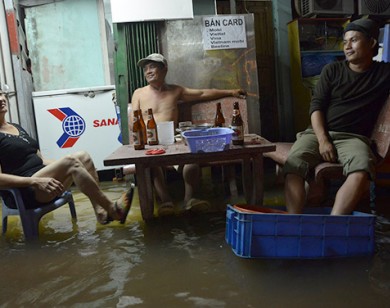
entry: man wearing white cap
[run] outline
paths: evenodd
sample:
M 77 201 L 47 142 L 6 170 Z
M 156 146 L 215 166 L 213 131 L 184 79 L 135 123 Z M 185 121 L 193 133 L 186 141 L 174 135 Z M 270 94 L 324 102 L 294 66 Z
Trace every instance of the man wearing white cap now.
M 379 29 L 378 25 L 370 19 L 359 19 L 348 24 L 345 29 L 343 43 L 346 60 L 328 64 L 323 69 L 313 94 L 310 107 L 311 124 L 307 130 L 297 134 L 297 139 L 290 152 L 284 168 L 285 180 L 285 196 L 287 209 L 291 213 L 301 213 L 305 204 L 306 194 L 305 183 L 315 166 L 322 162 L 339 162 L 343 164 L 343 171 L 346 176 L 346 180 L 337 192 L 332 211 L 333 216 L 351 213 L 364 194 L 368 192 L 370 181 L 375 178 L 375 156 L 370 147 L 370 136 L 379 112 L 389 93 L 390 87 L 390 63 L 379 62 L 373 61 L 373 57 L 377 54 Z
M 173 84 L 166 84 L 165 79 L 168 69 L 167 61 L 163 55 L 154 53 L 138 61 L 137 65 L 143 69 L 145 78 L 148 83 L 148 85 L 134 91 L 132 98 L 132 109 L 136 110 L 140 109 L 145 110 L 152 108 L 154 117 L 156 122 L 173 121 L 177 124 L 178 118 L 178 113 L 177 102 L 181 102 L 204 101 L 217 99 L 230 96 L 235 97 L 242 97 L 246 95 L 245 91 L 238 89 L 227 90 L 211 89 L 192 89 Z M 186 210 L 199 211 L 207 211 L 209 207 L 209 202 L 193 198 L 193 194 L 195 189 L 198 185 L 200 171 L 198 165 L 192 164 L 190 165 L 185 165 L 183 169 L 183 176 L 185 184 L 185 191 L 184 204 Z M 157 195 L 160 199 L 159 210 L 159 215 L 172 215 L 174 212 L 173 204 L 166 188 L 165 182 L 161 168 L 156 168 L 153 171 L 154 185 Z

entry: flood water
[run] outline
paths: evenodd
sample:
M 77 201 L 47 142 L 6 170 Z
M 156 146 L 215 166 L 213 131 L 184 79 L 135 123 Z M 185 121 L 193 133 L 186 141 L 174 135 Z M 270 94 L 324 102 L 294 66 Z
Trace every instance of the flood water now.
M 159 219 L 146 223 L 142 222 L 136 194 L 131 212 L 125 225 L 115 223 L 105 226 L 97 224 L 92 210 L 86 198 L 78 192 L 74 192 L 78 221 L 72 224 L 67 206 L 43 217 L 40 239 L 32 243 L 25 242 L 18 217 L 9 218 L 9 231 L 0 240 L 0 307 L 204 307 L 390 307 L 390 221 L 385 218 L 378 219 L 376 244 L 377 250 L 375 256 L 316 260 L 244 259 L 235 255 L 225 240 L 225 218 L 224 205 L 227 199 L 219 197 L 223 194 L 223 187 L 215 188 L 212 183 L 202 182 L 202 190 L 215 198 L 213 213 L 198 215 L 180 214 L 174 218 Z M 118 197 L 127 185 L 122 182 L 103 182 L 102 186 L 107 193 L 114 198 Z M 280 195 L 270 187 L 266 191 L 265 204 L 272 205 L 280 201 Z M 173 190 L 177 191 L 182 188 L 179 183 Z

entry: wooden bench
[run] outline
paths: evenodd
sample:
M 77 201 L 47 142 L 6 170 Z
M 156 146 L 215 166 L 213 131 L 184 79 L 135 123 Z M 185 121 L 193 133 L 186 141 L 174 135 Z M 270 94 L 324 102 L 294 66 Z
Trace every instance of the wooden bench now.
M 329 188 L 329 181 L 333 179 L 344 179 L 342 164 L 325 162 L 320 164 L 314 169 L 314 173 L 312 178 L 309 182 L 309 190 L 307 198 L 307 203 L 311 205 L 324 205 Z M 390 157 L 390 95 L 389 95 L 377 119 L 371 138 L 373 142 L 374 148 L 378 156 L 377 172 L 381 172 L 381 167 L 386 160 Z M 286 162 L 289 151 L 293 143 L 281 142 L 276 143 L 276 150 L 273 152 L 264 153 L 264 157 L 271 158 L 276 164 L 276 171 L 279 176 L 281 174 L 281 170 L 285 162 Z

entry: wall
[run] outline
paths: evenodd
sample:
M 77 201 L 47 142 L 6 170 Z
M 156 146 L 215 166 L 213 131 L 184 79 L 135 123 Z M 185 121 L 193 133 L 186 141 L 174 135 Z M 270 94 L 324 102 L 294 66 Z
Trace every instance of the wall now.
M 247 48 L 228 49 L 218 50 L 203 50 L 203 44 L 202 27 L 203 16 L 195 16 L 193 20 L 185 20 L 167 21 L 160 28 L 161 34 L 159 35 L 161 42 L 162 52 L 167 59 L 169 64 L 169 68 L 166 80 L 169 83 L 178 84 L 192 88 L 207 88 L 230 89 L 240 88 L 245 89 L 248 93 L 247 100 L 248 112 L 249 132 L 260 134 L 261 128 L 260 129 L 259 87 L 256 59 L 256 49 L 254 37 L 254 16 L 251 14 L 243 14 L 245 18 L 247 41 Z
M 276 53 L 275 58 L 277 85 L 278 106 L 279 116 L 279 139 L 282 141 L 291 141 L 295 139 L 294 121 L 291 94 L 290 65 L 287 25 L 292 19 L 291 3 L 284 0 L 277 0 L 272 2 L 274 14 L 273 12 L 275 31 L 275 51 Z
M 23 16 L 18 8 L 18 1 L 6 0 L 1 2 L 0 9 L 1 10 L 0 17 L 0 62 L 0 80 L 1 88 L 7 93 L 9 100 L 9 106 L 7 116 L 7 120 L 14 123 L 18 123 L 34 138 L 36 138 L 35 122 L 33 116 L 32 99 L 31 94 L 33 90 L 32 78 L 31 74 L 27 71 L 26 61 L 27 57 L 26 41 L 23 26 Z
M 15 93 L 16 87 L 14 81 L 13 69 L 12 62 L 12 57 L 10 49 L 10 45 L 8 31 L 7 27 L 5 6 L 3 0 L 0 3 L 0 90 L 6 91 L 8 85 L 8 90 L 13 94 Z M 9 98 L 9 105 L 8 109 L 9 111 L 6 116 L 8 121 L 19 123 L 18 107 L 16 103 L 17 101 L 15 95 L 10 95 Z
M 26 31 L 32 63 L 35 91 L 41 91 L 109 85 L 109 77 L 108 60 L 103 9 L 102 0 L 68 0 L 26 8 Z
M 215 7 L 215 0 L 193 0 L 193 10 L 194 16 L 199 15 L 215 15 L 216 12 Z

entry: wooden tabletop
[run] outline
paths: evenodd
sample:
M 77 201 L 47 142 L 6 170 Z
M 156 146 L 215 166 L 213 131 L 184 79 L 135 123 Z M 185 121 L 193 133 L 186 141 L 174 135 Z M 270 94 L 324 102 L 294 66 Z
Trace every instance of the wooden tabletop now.
M 268 152 L 275 151 L 275 145 L 257 135 L 245 135 L 244 146 L 236 146 L 230 145 L 229 149 L 220 152 L 200 153 L 191 153 L 190 149 L 183 141 L 167 146 L 146 146 L 144 150 L 135 150 L 133 145 L 123 145 L 110 155 L 104 161 L 104 166 L 110 166 L 135 164 L 137 177 L 139 200 L 143 219 L 147 221 L 153 217 L 154 202 L 153 191 L 153 186 L 150 172 L 150 168 L 154 167 L 195 163 L 199 164 L 215 162 L 220 163 L 241 161 L 243 168 L 243 184 L 245 196 L 248 204 L 255 204 L 262 205 L 263 193 L 263 153 Z M 158 155 L 147 155 L 146 151 L 154 148 L 164 148 L 166 153 Z
M 267 152 L 275 151 L 275 145 L 271 143 L 259 139 L 255 142 L 247 142 L 242 146 L 236 146 L 230 145 L 229 150 L 219 152 L 201 153 L 191 153 L 189 147 L 182 142 L 179 142 L 172 145 L 164 146 L 145 146 L 145 150 L 134 150 L 134 145 L 123 145 L 106 158 L 104 161 L 104 166 L 111 166 L 131 164 L 142 164 L 150 167 L 174 164 L 200 163 L 222 161 L 228 161 L 234 159 L 243 159 L 252 157 Z M 157 148 L 164 148 L 166 153 L 158 155 L 146 155 L 145 152 L 149 149 L 155 149 Z

